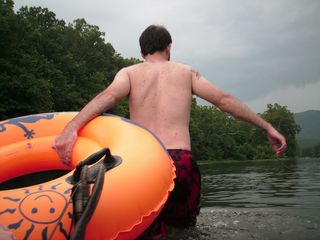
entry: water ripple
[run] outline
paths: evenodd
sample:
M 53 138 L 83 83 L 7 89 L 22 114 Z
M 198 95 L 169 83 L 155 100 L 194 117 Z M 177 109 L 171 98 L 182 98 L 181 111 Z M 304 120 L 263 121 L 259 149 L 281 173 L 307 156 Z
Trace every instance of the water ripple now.
M 299 160 L 276 161 L 264 162 L 252 161 L 248 161 L 236 163 L 218 163 L 207 165 L 201 167 L 202 177 L 202 205 L 206 207 L 259 207 L 301 208 L 309 208 L 320 209 L 320 159 L 297 159 Z

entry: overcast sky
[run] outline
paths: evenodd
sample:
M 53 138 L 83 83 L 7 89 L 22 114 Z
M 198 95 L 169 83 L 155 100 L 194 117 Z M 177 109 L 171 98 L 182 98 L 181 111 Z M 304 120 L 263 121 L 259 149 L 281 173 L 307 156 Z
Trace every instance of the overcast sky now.
M 46 7 L 68 23 L 78 18 L 83 18 L 90 24 L 99 26 L 100 30 L 106 33 L 106 41 L 111 43 L 118 53 L 125 57 L 135 57 L 141 59 L 138 40 L 141 33 L 149 24 L 160 24 L 166 26 L 173 38 L 172 55 L 172 60 L 191 65 L 215 85 L 223 90 L 232 94 L 243 101 L 257 112 L 264 112 L 268 103 L 277 103 L 288 106 L 288 110 L 299 112 L 312 109 L 320 111 L 320 1 L 315 0 L 189 0 L 48 0 L 15 0 L 15 10 L 23 6 L 37 6 Z

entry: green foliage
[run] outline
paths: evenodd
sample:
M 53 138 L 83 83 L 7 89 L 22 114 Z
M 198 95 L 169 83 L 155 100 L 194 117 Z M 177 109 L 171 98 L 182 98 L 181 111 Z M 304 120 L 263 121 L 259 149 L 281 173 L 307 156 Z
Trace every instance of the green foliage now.
M 13 1 L 0 0 L 0 90 L 0 120 L 34 113 L 58 111 L 78 111 L 91 99 L 110 84 L 117 71 L 123 67 L 137 63 L 138 59 L 123 59 L 114 49 L 111 44 L 105 42 L 105 34 L 96 26 L 88 24 L 84 19 L 77 19 L 71 23 L 67 24 L 62 20 L 57 19 L 54 13 L 45 8 L 37 7 L 22 7 L 16 14 L 13 9 Z M 115 113 L 127 115 L 125 102 L 124 102 Z
M 291 157 L 296 155 L 298 149 L 297 148 L 296 136 L 299 132 L 300 130 L 300 126 L 295 123 L 294 114 L 288 110 L 286 106 L 281 106 L 277 103 L 273 105 L 268 103 L 267 107 L 268 109 L 260 116 L 262 117 L 269 122 L 280 132 L 286 137 L 288 147 L 286 152 L 286 156 Z
M 276 157 L 267 138 L 265 131 L 254 127 L 244 122 L 235 119 L 211 106 L 201 106 L 197 105 L 195 100 L 193 101 L 190 124 L 190 131 L 192 142 L 192 147 L 195 158 L 202 160 L 235 159 L 239 160 L 244 159 L 271 159 Z M 286 156 L 291 157 L 295 155 L 297 148 L 295 137 L 300 128 L 294 121 L 293 114 L 288 110 L 286 106 L 280 106 L 279 104 L 269 105 L 267 110 L 260 116 L 274 125 L 279 131 L 285 135 L 288 145 L 288 150 Z

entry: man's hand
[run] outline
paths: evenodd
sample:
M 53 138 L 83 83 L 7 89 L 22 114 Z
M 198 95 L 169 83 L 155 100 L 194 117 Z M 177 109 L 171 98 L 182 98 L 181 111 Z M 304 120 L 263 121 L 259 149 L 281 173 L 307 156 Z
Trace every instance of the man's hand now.
M 77 131 L 73 130 L 65 129 L 61 135 L 56 138 L 52 146 L 53 149 L 55 149 L 59 156 L 61 161 L 65 164 L 69 166 L 70 166 L 71 162 L 72 151 L 77 138 Z
M 0 223 L 0 240 L 14 240 L 16 239 L 10 230 L 4 226 Z
M 273 149 L 277 156 L 277 157 L 281 157 L 285 151 L 287 147 L 286 141 L 285 137 L 281 134 L 275 129 L 274 128 L 270 128 L 267 132 L 268 139 L 271 144 Z

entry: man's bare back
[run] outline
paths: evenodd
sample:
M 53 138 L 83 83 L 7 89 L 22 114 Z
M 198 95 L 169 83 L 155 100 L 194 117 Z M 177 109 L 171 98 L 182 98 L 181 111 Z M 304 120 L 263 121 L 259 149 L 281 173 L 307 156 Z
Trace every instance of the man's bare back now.
M 189 131 L 189 122 L 192 97 L 192 76 L 191 68 L 185 65 L 167 61 L 162 61 L 158 62 L 147 62 L 135 65 L 127 68 L 131 88 L 129 95 L 130 118 L 134 121 L 149 129 L 159 137 L 167 149 L 180 149 L 191 150 Z
M 155 26 L 149 26 L 139 39 L 140 43 L 142 56 L 146 62 L 121 69 L 115 77 L 113 82 L 103 91 L 88 103 L 81 111 L 65 128 L 61 135 L 55 139 L 53 146 L 64 163 L 70 164 L 72 151 L 75 142 L 77 138 L 77 132 L 93 118 L 113 107 L 118 101 L 125 97 L 129 97 L 130 118 L 150 130 L 157 135 L 164 144 L 167 149 L 176 149 L 191 150 L 189 131 L 189 126 L 190 112 L 192 100 L 192 93 L 214 105 L 221 110 L 228 113 L 237 118 L 248 122 L 258 127 L 265 129 L 269 140 L 277 156 L 281 156 L 284 152 L 286 148 L 286 140 L 279 132 L 263 119 L 250 110 L 247 106 L 237 99 L 230 95 L 218 89 L 206 79 L 195 71 L 189 66 L 172 62 L 170 62 L 171 40 L 171 36 L 164 28 Z

